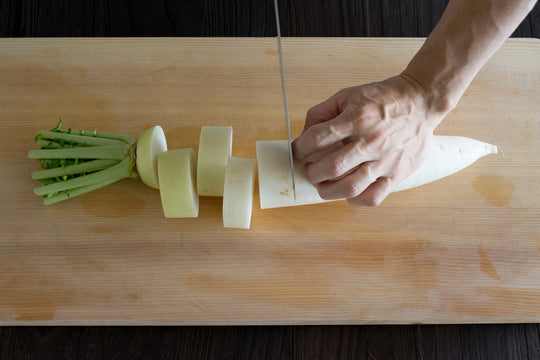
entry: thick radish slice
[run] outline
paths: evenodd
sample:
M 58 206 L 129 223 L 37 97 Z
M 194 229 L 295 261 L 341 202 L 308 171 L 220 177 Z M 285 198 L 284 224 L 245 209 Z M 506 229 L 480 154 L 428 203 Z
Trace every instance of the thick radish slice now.
M 157 161 L 158 155 L 162 152 L 167 151 L 167 142 L 162 128 L 158 125 L 145 130 L 137 140 L 136 155 L 136 168 L 143 182 L 148 186 L 155 188 L 159 188 L 158 170 Z
M 158 169 L 161 200 L 164 214 L 166 218 L 189 218 L 198 216 L 199 208 L 199 197 L 196 190 L 196 165 L 195 154 L 192 148 L 161 152 L 158 157 Z
M 304 205 L 318 203 L 323 201 L 319 196 L 316 189 L 306 178 L 303 163 L 294 159 L 296 202 L 294 198 L 288 146 L 289 146 L 288 140 L 277 140 L 275 141 L 257 141 L 256 146 L 258 173 L 260 203 L 261 209 L 289 206 Z
M 212 127 L 206 126 L 201 128 L 198 156 L 197 175 L 197 184 L 198 194 L 202 196 L 223 196 L 226 167 L 232 151 L 232 127 Z
M 277 141 L 257 141 L 256 145 L 259 181 L 260 201 L 262 209 L 289 206 L 305 205 L 325 202 L 318 194 L 317 190 L 306 178 L 303 163 L 295 160 L 294 165 L 296 197 L 296 202 L 293 197 L 292 180 L 289 161 L 288 140 L 279 140 Z M 430 151 L 426 160 L 416 171 L 394 188 L 393 192 L 405 190 L 438 180 L 461 170 L 470 165 L 480 158 L 489 154 L 497 154 L 496 146 L 473 139 L 455 136 L 434 136 Z
M 236 228 L 249 229 L 251 220 L 255 174 L 255 160 L 251 159 L 231 157 L 226 168 L 223 201 L 223 226 L 229 228 Z

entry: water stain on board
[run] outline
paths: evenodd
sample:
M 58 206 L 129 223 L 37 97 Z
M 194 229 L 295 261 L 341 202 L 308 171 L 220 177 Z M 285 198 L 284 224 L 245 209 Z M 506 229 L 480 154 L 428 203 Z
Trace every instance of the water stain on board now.
M 481 195 L 488 204 L 499 207 L 504 207 L 510 202 L 515 188 L 514 184 L 509 180 L 497 174 L 482 174 L 471 182 L 473 189 Z
M 10 306 L 15 315 L 15 320 L 20 321 L 49 321 L 54 319 L 57 308 L 57 294 L 54 290 L 60 285 L 56 279 L 47 277 L 32 267 L 28 266 L 24 274 L 17 274 L 11 269 L 4 270 L 0 266 L 0 283 L 2 284 L 3 294 L 0 303 Z
M 141 198 L 131 193 L 121 189 L 113 188 L 102 188 L 82 196 L 79 200 L 79 203 L 83 209 L 87 214 L 105 218 L 111 218 L 126 217 L 138 214 L 144 207 L 146 202 Z
M 491 278 L 495 280 L 501 281 L 501 279 L 494 266 L 492 262 L 487 254 L 485 250 L 481 245 L 478 250 L 478 254 L 480 258 L 480 268 L 482 272 Z
M 265 49 L 265 54 L 274 56 L 279 55 L 279 50 L 273 49 L 267 49 L 266 51 Z

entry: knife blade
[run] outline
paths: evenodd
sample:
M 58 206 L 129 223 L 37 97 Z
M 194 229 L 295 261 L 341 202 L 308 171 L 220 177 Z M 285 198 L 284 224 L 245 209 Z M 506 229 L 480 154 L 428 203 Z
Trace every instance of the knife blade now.
M 276 19 L 277 35 L 277 40 L 279 53 L 281 76 L 282 90 L 283 94 L 285 110 L 288 139 L 289 159 L 291 171 L 292 185 L 294 200 L 296 202 L 296 192 L 294 170 L 294 165 L 292 153 L 292 146 L 290 124 L 290 120 L 288 106 L 286 87 L 283 56 L 281 41 L 281 35 L 279 15 L 278 5 L 277 0 L 274 0 L 275 15 Z

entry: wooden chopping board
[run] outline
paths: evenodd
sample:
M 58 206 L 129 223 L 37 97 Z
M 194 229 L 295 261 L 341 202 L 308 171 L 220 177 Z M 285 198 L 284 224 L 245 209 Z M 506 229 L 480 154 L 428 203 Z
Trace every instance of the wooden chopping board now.
M 123 133 L 136 137 L 147 127 L 158 123 L 164 128 L 170 148 L 197 147 L 201 125 L 230 125 L 234 127 L 233 156 L 255 157 L 255 140 L 286 139 L 276 40 L 272 38 L 140 38 L 136 39 L 0 39 L 0 121 L 3 137 L 0 146 L 0 324 L 306 324 L 521 322 L 540 322 L 540 41 L 509 39 L 478 75 L 458 105 L 437 130 L 437 134 L 468 136 L 500 146 L 505 155 L 491 155 L 449 178 L 391 196 L 378 208 L 356 208 L 340 202 L 290 208 L 260 210 L 256 193 L 251 231 L 222 228 L 221 203 L 218 198 L 202 198 L 199 219 L 164 219 L 158 191 L 130 179 L 78 198 L 47 207 L 31 191 L 37 184 L 29 175 L 39 165 L 26 157 L 37 131 L 54 127 L 59 117 L 71 128 Z M 293 137 L 301 132 L 306 111 L 343 87 L 384 79 L 401 71 L 421 45 L 423 39 L 284 38 L 283 43 Z

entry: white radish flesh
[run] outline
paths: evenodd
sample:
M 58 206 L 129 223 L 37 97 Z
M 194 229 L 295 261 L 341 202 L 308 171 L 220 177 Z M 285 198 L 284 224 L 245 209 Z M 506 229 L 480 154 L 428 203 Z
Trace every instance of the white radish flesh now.
M 277 141 L 257 141 L 256 146 L 259 186 L 260 205 L 262 209 L 289 206 L 303 205 L 316 203 L 324 201 L 319 196 L 316 189 L 306 178 L 303 163 L 297 160 L 294 161 L 296 200 L 294 199 L 288 147 L 289 145 L 288 140 L 279 140 Z
M 236 228 L 249 229 L 251 220 L 255 174 L 255 160 L 242 158 L 230 157 L 226 170 L 223 198 L 223 226 L 229 228 Z
M 443 178 L 459 171 L 467 167 L 472 164 L 481 157 L 491 154 L 496 154 L 498 150 L 497 146 L 493 145 L 477 140 L 469 138 L 456 136 L 434 136 L 430 151 L 425 161 L 416 171 L 393 188 L 393 192 L 405 190 L 426 184 Z
M 159 126 L 153 126 L 143 132 L 137 141 L 136 154 L 136 168 L 142 181 L 148 186 L 155 188 L 159 188 L 157 158 L 160 153 L 167 150 L 167 144 L 165 135 L 162 128 Z
M 306 178 L 303 163 L 297 160 L 294 161 L 296 200 L 294 201 L 287 140 L 279 140 L 277 141 L 260 141 L 256 142 L 259 183 L 261 209 L 279 207 L 303 205 L 325 202 L 318 194 L 317 190 Z M 434 136 L 430 151 L 424 163 L 412 174 L 394 188 L 393 192 L 409 189 L 440 179 L 459 171 L 470 165 L 483 156 L 497 153 L 497 147 L 474 139 L 454 136 Z
M 161 200 L 164 214 L 166 218 L 190 218 L 198 216 L 199 208 L 199 197 L 196 190 L 196 165 L 195 154 L 192 148 L 167 151 L 160 153 L 158 157 L 158 169 Z
M 223 196 L 226 167 L 232 151 L 232 127 L 210 127 L 206 126 L 201 128 L 198 157 L 197 174 L 197 184 L 198 194 L 202 196 Z

